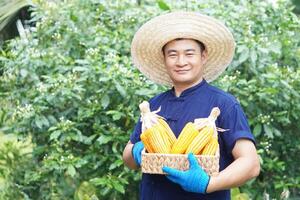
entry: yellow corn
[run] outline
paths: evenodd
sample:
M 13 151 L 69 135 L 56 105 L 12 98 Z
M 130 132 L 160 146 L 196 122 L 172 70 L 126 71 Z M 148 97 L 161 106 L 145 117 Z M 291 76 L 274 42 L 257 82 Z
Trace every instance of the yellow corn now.
M 154 151 L 150 141 L 147 135 L 147 133 L 148 133 L 150 132 L 146 130 L 146 131 L 141 134 L 140 136 L 141 140 L 143 143 L 148 153 L 154 153 Z
M 176 139 L 176 137 L 173 132 L 169 126 L 166 121 L 160 118 L 158 119 L 158 123 L 162 125 L 163 126 L 165 130 L 164 132 L 167 136 L 167 137 L 171 144 L 171 146 L 175 143 Z
M 172 145 L 167 133 L 165 127 L 163 125 L 159 124 L 157 127 L 158 130 L 160 134 L 161 138 L 162 142 L 163 140 L 164 147 L 165 145 L 168 150 L 167 153 L 170 153 L 171 147 Z
M 218 143 L 218 139 L 216 137 L 212 137 L 210 141 L 208 143 L 204 148 L 201 154 L 204 155 L 209 155 L 213 156 L 215 155 L 219 145 Z
M 181 154 L 185 152 L 188 147 L 194 139 L 199 133 L 199 131 L 198 131 L 193 123 L 190 122 L 185 125 L 185 126 L 182 130 L 178 138 L 173 145 L 171 149 L 171 153 L 176 154 Z
M 210 140 L 212 138 L 214 131 L 213 127 L 209 126 L 205 126 L 200 132 L 193 140 L 188 147 L 185 152 L 186 154 L 188 153 L 199 154 L 201 151 Z
M 156 124 L 158 125 L 155 125 L 150 128 L 149 128 L 145 131 L 150 142 L 154 152 L 157 153 L 169 153 L 171 147 L 169 142 L 167 138 L 165 136 L 167 135 L 162 134 L 163 128 L 160 124 Z

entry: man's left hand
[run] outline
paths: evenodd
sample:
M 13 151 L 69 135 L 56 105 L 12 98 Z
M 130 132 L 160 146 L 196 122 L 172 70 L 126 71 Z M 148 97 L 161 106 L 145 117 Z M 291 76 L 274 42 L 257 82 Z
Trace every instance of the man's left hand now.
M 208 175 L 202 168 L 198 163 L 195 157 L 192 153 L 188 153 L 188 158 L 190 165 L 190 166 L 189 170 L 185 171 L 183 171 L 164 166 L 162 169 L 165 173 L 167 173 L 166 177 L 173 182 L 178 184 L 185 190 L 189 192 L 202 193 L 202 194 L 206 193 L 206 191 L 210 178 Z

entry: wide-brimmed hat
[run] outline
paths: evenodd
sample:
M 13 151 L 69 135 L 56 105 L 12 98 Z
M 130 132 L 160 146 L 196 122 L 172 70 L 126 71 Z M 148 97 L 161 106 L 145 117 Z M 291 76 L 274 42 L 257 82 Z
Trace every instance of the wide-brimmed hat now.
M 223 23 L 212 17 L 202 14 L 194 12 L 176 11 L 155 17 L 150 20 L 140 27 L 138 31 L 135 34 L 131 46 L 131 54 L 134 65 L 147 77 L 157 83 L 167 85 L 172 85 L 172 81 L 166 71 L 162 49 L 165 44 L 177 38 L 181 38 L 194 39 L 200 41 L 204 44 L 208 54 L 207 61 L 204 66 L 203 77 L 208 82 L 212 81 L 218 77 L 226 68 L 231 62 L 234 54 L 235 46 L 234 38 L 228 28 Z

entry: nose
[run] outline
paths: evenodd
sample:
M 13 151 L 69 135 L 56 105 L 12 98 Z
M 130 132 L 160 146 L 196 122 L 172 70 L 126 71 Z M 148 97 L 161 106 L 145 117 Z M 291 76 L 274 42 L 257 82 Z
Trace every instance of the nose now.
M 176 65 L 180 67 L 182 67 L 186 65 L 187 63 L 187 61 L 183 55 L 178 56 L 178 59 L 176 61 Z

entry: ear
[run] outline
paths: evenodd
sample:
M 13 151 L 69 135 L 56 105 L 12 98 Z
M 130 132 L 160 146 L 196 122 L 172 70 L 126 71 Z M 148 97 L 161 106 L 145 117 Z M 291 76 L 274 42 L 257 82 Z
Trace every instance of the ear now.
M 203 66 L 207 61 L 208 55 L 206 48 L 203 52 L 202 50 L 201 57 L 202 62 Z
M 165 66 L 166 68 L 166 59 L 164 55 L 163 60 Z

